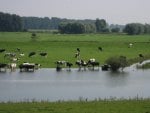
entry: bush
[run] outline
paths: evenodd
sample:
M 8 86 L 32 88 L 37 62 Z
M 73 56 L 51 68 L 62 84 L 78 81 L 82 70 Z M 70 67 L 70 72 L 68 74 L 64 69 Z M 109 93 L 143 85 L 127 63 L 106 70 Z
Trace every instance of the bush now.
M 31 35 L 31 39 L 34 40 L 38 39 L 37 38 L 37 37 L 36 33 L 32 33 Z
M 112 71 L 116 71 L 120 68 L 122 68 L 123 71 L 123 68 L 127 66 L 127 61 L 125 56 L 121 56 L 119 57 L 111 57 L 106 60 L 106 64 L 107 62 L 108 66 L 109 64 Z

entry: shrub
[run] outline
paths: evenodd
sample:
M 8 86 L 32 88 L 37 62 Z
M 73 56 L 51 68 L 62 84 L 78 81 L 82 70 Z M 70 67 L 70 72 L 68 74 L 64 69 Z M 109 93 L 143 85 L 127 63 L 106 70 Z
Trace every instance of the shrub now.
M 35 41 L 37 38 L 37 37 L 36 33 L 32 33 L 31 35 L 31 39 Z
M 121 56 L 119 57 L 111 57 L 106 60 L 106 62 L 109 66 L 110 65 L 112 71 L 116 71 L 120 68 L 122 68 L 123 71 L 123 68 L 127 66 L 127 61 L 125 56 Z

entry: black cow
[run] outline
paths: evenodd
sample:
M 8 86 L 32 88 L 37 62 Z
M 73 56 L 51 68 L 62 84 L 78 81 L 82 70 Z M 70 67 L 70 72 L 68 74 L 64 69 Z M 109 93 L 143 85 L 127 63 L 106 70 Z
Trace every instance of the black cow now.
M 144 58 L 143 54 L 139 54 L 139 57 Z
M 46 52 L 42 52 L 38 54 L 41 56 L 45 56 L 46 58 L 47 54 Z
M 77 48 L 77 51 L 80 52 L 80 48 Z
M 29 57 L 30 57 L 36 54 L 36 52 L 30 52 L 28 56 Z
M 5 52 L 7 50 L 3 49 L 0 49 L 0 53 Z
M 103 51 L 103 48 L 102 47 L 98 47 L 99 50 L 102 51 Z

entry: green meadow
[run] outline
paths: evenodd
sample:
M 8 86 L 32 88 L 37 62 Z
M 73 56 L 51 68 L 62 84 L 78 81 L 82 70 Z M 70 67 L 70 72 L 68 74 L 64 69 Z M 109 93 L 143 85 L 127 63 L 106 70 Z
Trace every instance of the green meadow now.
M 122 55 L 127 57 L 128 60 L 133 59 L 137 59 L 139 58 L 138 54 L 143 54 L 147 59 L 150 58 L 150 35 L 137 35 L 131 36 L 123 34 L 81 34 L 77 35 L 73 34 L 62 34 L 40 33 L 36 33 L 37 37 L 33 40 L 31 37 L 32 33 L 28 32 L 0 32 L 0 48 L 2 48 L 6 49 L 6 52 L 0 54 L 0 62 L 3 63 L 9 63 L 10 59 L 4 58 L 4 54 L 7 52 L 16 53 L 19 58 L 19 52 L 17 52 L 16 48 L 20 48 L 21 49 L 20 53 L 24 53 L 25 55 L 23 58 L 22 56 L 18 62 L 18 64 L 19 64 L 23 62 L 40 63 L 42 66 L 42 68 L 56 67 L 54 62 L 60 60 L 65 60 L 73 63 L 75 68 L 75 62 L 77 59 L 75 58 L 76 48 L 80 48 L 81 52 L 80 54 L 80 58 L 87 61 L 91 58 L 95 58 L 102 65 L 104 64 L 107 58 L 114 56 L 118 56 Z M 38 54 L 41 52 L 47 52 L 48 54 L 47 58 L 43 57 L 42 57 Z M 37 53 L 37 54 L 29 59 L 28 54 L 33 51 Z M 129 48 L 128 49 L 129 43 L 133 43 L 133 47 Z M 102 52 L 98 50 L 98 47 L 102 47 L 103 51 Z
M 109 101 L 91 101 L 87 102 L 83 101 L 77 101 L 71 102 L 73 101 L 63 102 L 35 102 L 27 103 L 29 102 L 11 103 L 0 103 L 0 113 L 150 113 L 150 100 L 148 99 L 146 100 L 127 100 Z

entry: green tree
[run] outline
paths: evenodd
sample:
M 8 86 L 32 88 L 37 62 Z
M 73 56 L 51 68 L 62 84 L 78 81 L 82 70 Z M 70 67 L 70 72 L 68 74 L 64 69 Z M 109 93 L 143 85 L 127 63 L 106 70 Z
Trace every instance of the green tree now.
M 61 23 L 58 28 L 58 31 L 59 29 L 60 33 L 73 34 L 80 34 L 85 33 L 85 28 L 83 24 L 77 23 Z
M 149 24 L 145 24 L 144 27 L 144 33 L 146 34 L 150 34 L 150 25 Z
M 22 21 L 20 16 L 13 14 L 13 15 L 6 13 L 4 13 L 0 12 L 0 31 L 21 31 L 22 29 Z
M 116 33 L 120 32 L 120 28 L 116 27 L 117 28 L 113 28 L 112 27 L 111 32 Z
M 105 20 L 103 19 L 96 19 L 95 25 L 96 27 L 97 32 L 104 32 L 108 31 L 107 28 L 107 24 Z
M 85 33 L 95 33 L 96 32 L 96 28 L 95 25 L 91 24 L 84 24 L 85 29 Z
M 127 24 L 124 29 L 124 32 L 130 35 L 137 35 L 145 33 L 144 32 L 144 25 L 139 23 L 129 23 L 131 24 Z

